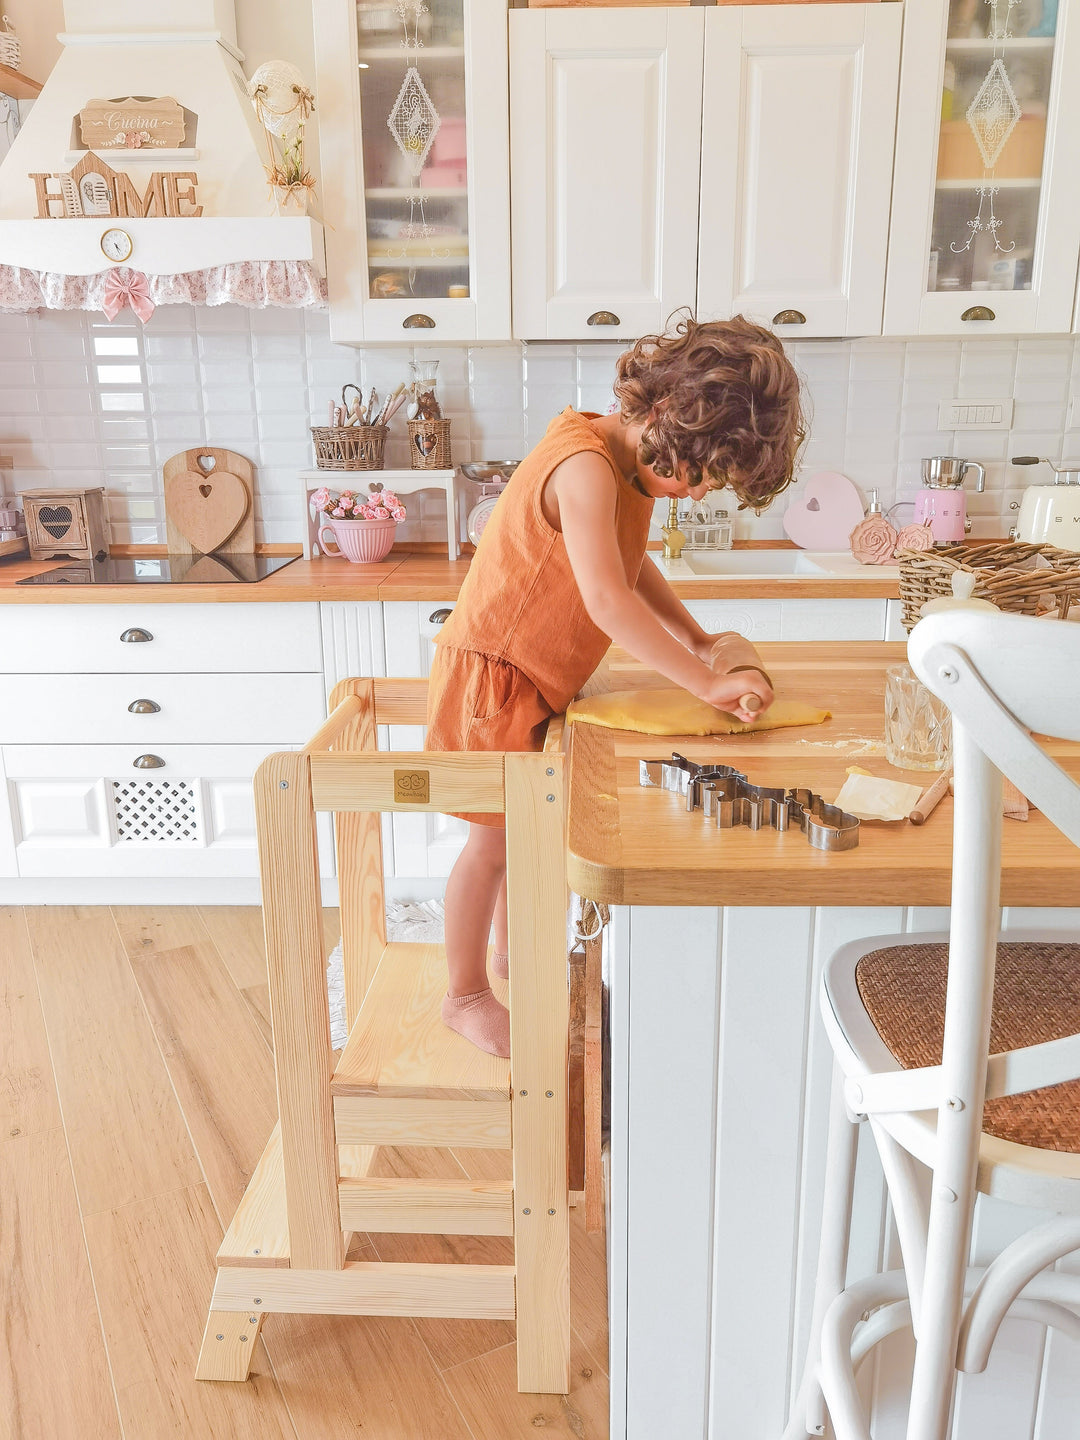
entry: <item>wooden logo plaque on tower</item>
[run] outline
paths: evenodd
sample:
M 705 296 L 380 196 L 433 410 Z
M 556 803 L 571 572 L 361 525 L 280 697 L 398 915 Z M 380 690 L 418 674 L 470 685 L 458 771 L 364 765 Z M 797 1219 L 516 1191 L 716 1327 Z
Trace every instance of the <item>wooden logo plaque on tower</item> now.
M 184 109 L 174 97 L 129 97 L 114 99 L 91 99 L 78 115 L 81 143 L 89 149 L 120 148 L 172 149 L 181 147 L 185 142 L 186 125 Z

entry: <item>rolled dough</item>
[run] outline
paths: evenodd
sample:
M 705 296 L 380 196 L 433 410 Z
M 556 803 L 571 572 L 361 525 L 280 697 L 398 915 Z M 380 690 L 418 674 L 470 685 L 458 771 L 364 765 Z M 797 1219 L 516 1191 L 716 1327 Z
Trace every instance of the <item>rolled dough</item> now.
M 750 723 L 740 721 L 732 714 L 718 710 L 680 688 L 617 691 L 572 702 L 565 713 L 568 721 L 655 735 L 686 735 L 737 734 L 796 726 L 820 724 L 830 717 L 830 712 L 796 701 L 776 701 L 769 710 Z

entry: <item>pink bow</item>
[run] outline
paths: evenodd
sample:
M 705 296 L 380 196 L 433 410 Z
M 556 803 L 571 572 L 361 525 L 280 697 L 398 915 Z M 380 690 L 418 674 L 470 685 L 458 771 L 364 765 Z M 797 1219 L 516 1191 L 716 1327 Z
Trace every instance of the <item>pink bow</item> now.
M 123 308 L 128 305 L 143 324 L 151 317 L 156 308 L 150 294 L 149 284 L 146 275 L 141 272 L 126 270 L 114 270 L 107 273 L 101 310 L 111 322 Z

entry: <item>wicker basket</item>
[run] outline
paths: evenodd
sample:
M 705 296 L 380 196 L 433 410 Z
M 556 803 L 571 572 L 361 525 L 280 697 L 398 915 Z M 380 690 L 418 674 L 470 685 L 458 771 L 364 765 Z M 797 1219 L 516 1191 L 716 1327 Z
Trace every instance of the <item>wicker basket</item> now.
M 20 42 L 12 24 L 7 16 L 3 14 L 0 18 L 0 63 L 18 71 L 20 64 Z
M 359 426 L 346 427 L 312 427 L 311 431 L 315 447 L 317 467 L 321 470 L 344 471 L 368 471 L 381 470 L 384 465 L 384 452 L 388 430 L 387 426 Z
M 416 419 L 407 422 L 411 468 L 415 470 L 452 469 L 450 435 L 450 421 L 445 419 L 433 420 Z
M 1080 554 L 1044 544 L 993 543 L 973 546 L 938 546 L 928 551 L 900 550 L 900 595 L 903 606 L 903 624 L 909 632 L 919 620 L 921 606 L 931 600 L 952 595 L 952 576 L 958 569 L 975 573 L 974 597 L 991 601 L 1004 611 L 1030 615 L 1053 613 L 1064 620 L 1073 601 L 1080 598 Z M 1036 558 L 1041 556 L 1049 565 L 1036 565 Z

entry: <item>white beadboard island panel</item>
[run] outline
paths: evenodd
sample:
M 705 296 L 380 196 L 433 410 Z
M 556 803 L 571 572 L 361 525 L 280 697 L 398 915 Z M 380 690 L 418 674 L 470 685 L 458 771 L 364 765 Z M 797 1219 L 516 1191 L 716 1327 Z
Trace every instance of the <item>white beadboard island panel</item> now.
M 818 976 L 829 953 L 859 936 L 940 928 L 947 911 L 897 908 L 616 907 L 607 952 L 611 1002 L 610 1280 L 612 1440 L 655 1440 L 659 1435 L 707 1440 L 778 1440 L 802 1370 L 816 1265 L 832 1054 L 818 1015 Z M 962 1379 L 952 1440 L 1076 1440 L 1080 1366 L 1076 1345 L 1033 1324 L 1016 1322 L 1003 1329 L 1000 1348 L 986 1373 Z M 881 1172 L 868 1132 L 860 1135 L 850 1266 L 851 1278 L 896 1263 Z M 903 1440 L 911 1342 L 903 1334 L 882 1346 L 866 1377 L 874 1397 L 873 1440 Z M 1034 1217 L 985 1198 L 980 1199 L 972 1248 L 977 1257 Z M 1005 930 L 1041 926 L 1076 936 L 1080 910 L 1011 910 L 1002 917 Z

